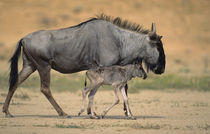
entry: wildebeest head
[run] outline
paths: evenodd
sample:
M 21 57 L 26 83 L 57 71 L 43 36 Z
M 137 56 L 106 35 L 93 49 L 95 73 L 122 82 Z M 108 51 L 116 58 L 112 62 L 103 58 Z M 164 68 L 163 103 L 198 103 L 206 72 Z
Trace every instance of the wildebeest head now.
M 151 70 L 156 74 L 160 74 L 164 73 L 165 69 L 165 63 L 166 65 L 165 59 L 165 55 L 162 42 L 161 40 L 162 36 L 157 35 L 156 32 L 156 28 L 154 23 L 152 23 L 151 31 L 145 39 L 146 47 L 146 55 L 144 59 L 143 59 L 145 64 L 147 68 L 147 71 Z

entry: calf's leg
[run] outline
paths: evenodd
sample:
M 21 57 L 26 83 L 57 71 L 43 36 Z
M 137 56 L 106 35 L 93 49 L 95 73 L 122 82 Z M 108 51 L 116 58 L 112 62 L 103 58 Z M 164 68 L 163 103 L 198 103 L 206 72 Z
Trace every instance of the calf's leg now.
M 100 84 L 98 85 L 92 90 L 90 92 L 88 96 L 89 102 L 87 110 L 88 115 L 90 115 L 90 119 L 91 118 L 95 119 L 93 118 L 99 118 L 96 113 L 95 113 L 93 104 L 94 100 L 94 98 L 95 94 L 100 86 Z
M 102 118 L 104 118 L 104 117 L 108 112 L 108 111 L 116 105 L 119 104 L 120 99 L 119 101 L 118 91 L 119 87 L 116 87 L 114 90 L 115 95 L 116 99 L 116 100 L 112 105 L 105 109 L 102 115 Z
M 125 91 L 125 87 L 123 87 L 120 89 L 122 94 L 125 105 L 127 110 L 127 114 L 128 118 L 133 119 L 137 119 L 134 117 L 133 116 L 130 109 L 128 101 L 128 98 Z
M 82 91 L 82 106 L 80 112 L 79 111 L 78 116 L 80 116 L 85 110 L 86 97 L 87 93 L 91 91 L 91 90 L 95 88 L 95 87 L 92 83 L 89 87 L 85 87 Z
M 127 111 L 125 102 L 122 104 L 124 104 L 124 108 L 123 109 L 126 117 L 127 115 L 128 117 L 128 112 Z M 128 92 L 128 84 L 126 82 L 125 89 L 125 93 L 128 98 L 127 90 Z

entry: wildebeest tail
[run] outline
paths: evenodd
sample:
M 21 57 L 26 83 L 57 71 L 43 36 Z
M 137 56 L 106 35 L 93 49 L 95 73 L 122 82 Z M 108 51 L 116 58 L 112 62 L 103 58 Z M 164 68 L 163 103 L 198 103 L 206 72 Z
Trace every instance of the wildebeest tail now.
M 9 62 L 10 60 L 10 69 L 9 84 L 9 90 L 12 90 L 18 79 L 18 59 L 20 55 L 21 51 L 22 39 L 17 43 L 17 47 L 13 55 L 10 59 Z

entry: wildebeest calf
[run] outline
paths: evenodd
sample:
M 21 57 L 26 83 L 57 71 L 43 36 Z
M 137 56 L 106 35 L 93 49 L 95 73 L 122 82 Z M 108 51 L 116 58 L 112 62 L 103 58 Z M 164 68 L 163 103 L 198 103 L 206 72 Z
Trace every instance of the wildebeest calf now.
M 127 81 L 130 80 L 135 77 L 141 77 L 144 79 L 146 79 L 147 75 L 141 65 L 137 64 L 128 64 L 130 65 L 122 66 L 114 66 L 97 68 L 88 70 L 86 73 L 85 82 L 85 87 L 83 91 L 82 92 L 82 106 L 81 111 L 77 114 L 80 115 L 83 111 L 84 113 L 85 105 L 85 99 L 88 92 L 90 92 L 88 96 L 89 100 L 87 111 L 90 116 L 90 118 L 98 118 L 95 113 L 93 108 L 93 104 L 94 96 L 97 91 L 98 88 L 102 85 L 113 85 L 116 98 L 115 104 L 114 102 L 110 107 L 106 108 L 102 115 L 102 119 L 108 111 L 114 106 L 118 104 L 119 102 L 118 90 L 120 90 L 122 94 L 124 100 L 124 104 L 127 116 L 130 118 L 134 118 L 132 114 L 128 104 L 127 91 L 126 86 L 127 88 Z M 86 78 L 87 76 L 90 81 L 90 86 L 86 87 Z

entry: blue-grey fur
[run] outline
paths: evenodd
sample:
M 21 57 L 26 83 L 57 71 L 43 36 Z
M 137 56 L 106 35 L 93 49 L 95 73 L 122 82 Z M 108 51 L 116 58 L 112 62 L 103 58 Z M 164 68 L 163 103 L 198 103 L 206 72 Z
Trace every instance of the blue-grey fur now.
M 10 101 L 16 88 L 20 84 L 32 73 L 36 70 L 39 72 L 41 81 L 41 90 L 45 95 L 46 97 L 52 98 L 49 88 L 50 77 L 49 74 L 51 68 L 62 73 L 72 73 L 93 68 L 102 66 L 123 65 L 138 63 L 143 60 L 146 64 L 148 69 L 152 70 L 155 74 L 162 74 L 165 69 L 165 56 L 163 46 L 161 41 L 161 37 L 156 34 L 156 30 L 143 30 L 141 26 L 132 24 L 127 21 L 123 21 L 119 18 L 111 19 L 107 16 L 103 15 L 99 17 L 91 19 L 78 25 L 72 27 L 56 30 L 43 30 L 31 33 L 21 39 L 14 54 L 10 60 L 11 64 L 10 83 L 9 91 L 3 110 L 7 114 L 9 114 L 8 107 Z M 23 63 L 24 65 L 20 75 L 18 75 L 18 58 L 22 47 L 23 51 Z M 55 101 L 52 101 L 54 107 L 59 107 Z M 63 115 L 61 108 L 61 112 L 57 111 L 59 115 Z M 20 76 L 21 80 L 18 80 Z

